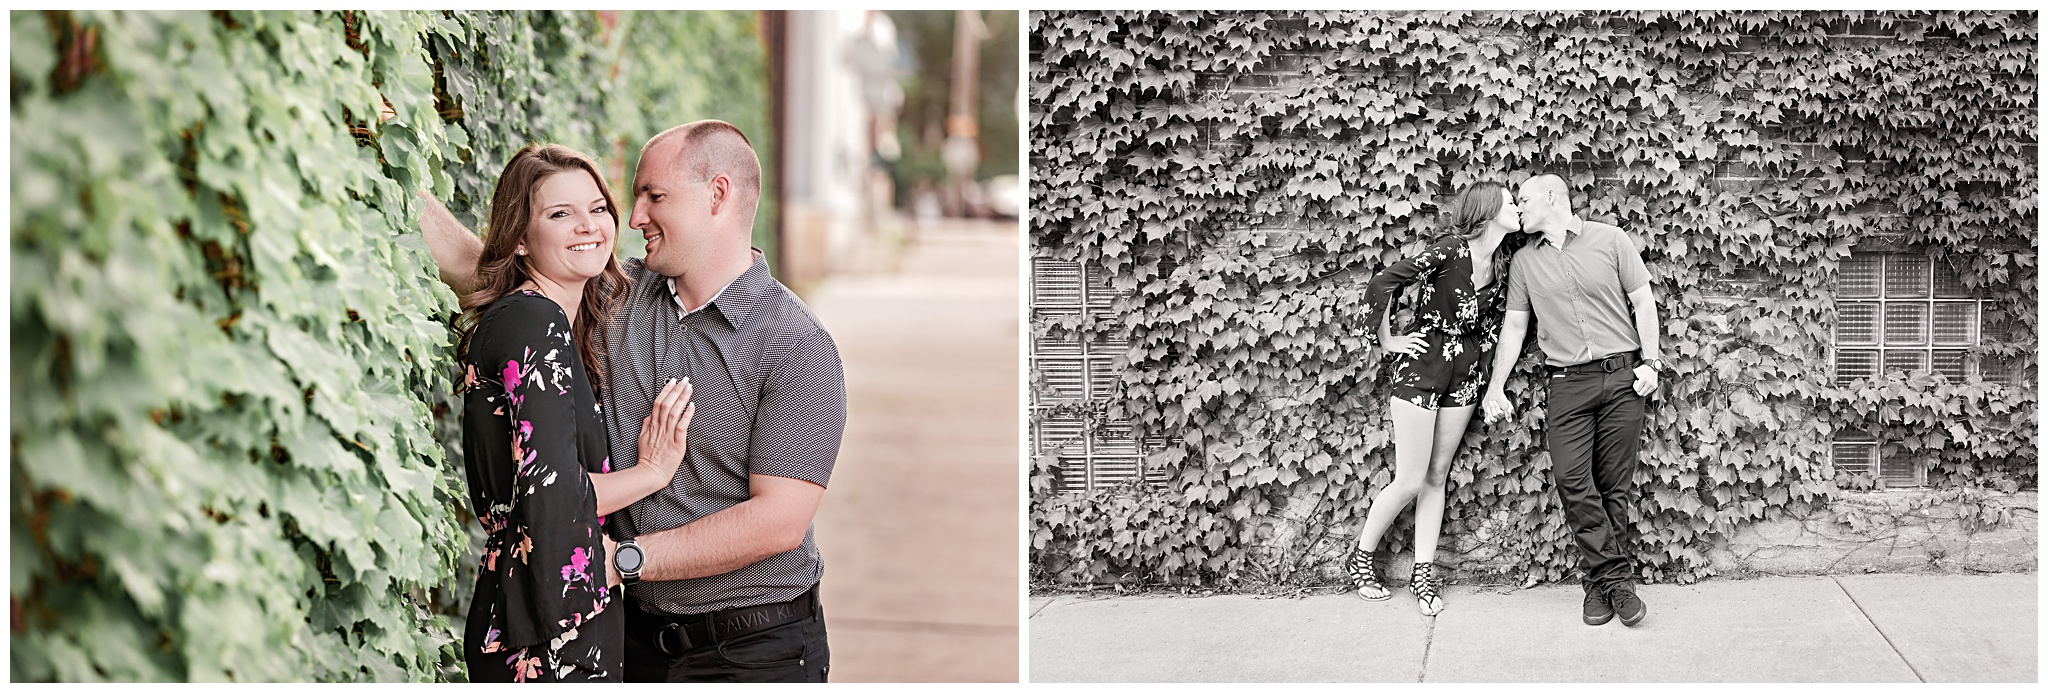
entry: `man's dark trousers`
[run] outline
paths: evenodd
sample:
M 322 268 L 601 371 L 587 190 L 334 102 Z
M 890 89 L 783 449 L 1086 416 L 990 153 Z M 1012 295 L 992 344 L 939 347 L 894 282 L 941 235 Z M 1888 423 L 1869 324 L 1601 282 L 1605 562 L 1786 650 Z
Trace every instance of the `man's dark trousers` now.
M 800 621 L 745 634 L 727 640 L 695 647 L 675 657 L 661 651 L 655 643 L 654 631 L 660 626 L 657 618 L 642 611 L 629 595 L 626 604 L 625 681 L 630 682 L 740 682 L 826 683 L 829 673 L 829 651 L 822 607 L 816 600 L 816 586 L 804 598 L 813 600 L 813 615 Z
M 1633 502 L 1633 483 L 1644 420 L 1645 398 L 1633 391 L 1635 359 L 1628 358 L 1612 372 L 1602 372 L 1596 360 L 1590 372 L 1555 371 L 1549 378 L 1547 438 L 1554 480 L 1560 494 L 1568 523 L 1581 554 L 1582 583 L 1589 589 L 1606 590 L 1631 583 L 1633 572 L 1628 506 Z

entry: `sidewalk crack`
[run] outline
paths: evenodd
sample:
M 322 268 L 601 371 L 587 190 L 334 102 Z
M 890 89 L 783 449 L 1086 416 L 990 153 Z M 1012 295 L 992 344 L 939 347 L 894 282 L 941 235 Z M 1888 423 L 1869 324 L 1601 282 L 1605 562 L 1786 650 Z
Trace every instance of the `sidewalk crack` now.
M 1027 618 L 1035 618 L 1040 613 L 1058 601 L 1057 598 L 1046 602 L 1035 609 L 1033 609 Z
M 1920 683 L 1926 683 L 1927 681 L 1910 659 L 1906 657 L 1887 633 L 1870 616 L 1857 600 L 1851 591 L 1835 576 L 1828 577 L 1849 599 L 1866 621 L 1885 641 L 1895 654 L 1909 669 Z
M 1427 617 L 1427 625 L 1425 631 L 1425 638 L 1424 649 L 1418 673 L 1417 683 L 1425 683 L 1426 681 L 1429 657 L 1433 643 L 1434 628 L 1437 621 L 1436 617 Z

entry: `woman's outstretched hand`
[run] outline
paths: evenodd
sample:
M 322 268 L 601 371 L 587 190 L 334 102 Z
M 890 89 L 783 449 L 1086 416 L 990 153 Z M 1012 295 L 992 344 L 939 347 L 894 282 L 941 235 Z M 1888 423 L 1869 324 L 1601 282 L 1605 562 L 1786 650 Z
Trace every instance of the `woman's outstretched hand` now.
M 1405 335 L 1394 335 L 1383 340 L 1383 348 L 1390 354 L 1399 354 L 1409 356 L 1419 355 L 1424 349 L 1427 344 L 1421 338 L 1412 333 Z
M 656 488 L 666 487 L 673 479 L 684 456 L 688 428 L 694 413 L 694 404 L 690 400 L 694 389 L 687 378 L 666 384 L 653 402 L 653 411 L 643 422 L 639 436 L 637 465 L 649 467 L 659 482 Z

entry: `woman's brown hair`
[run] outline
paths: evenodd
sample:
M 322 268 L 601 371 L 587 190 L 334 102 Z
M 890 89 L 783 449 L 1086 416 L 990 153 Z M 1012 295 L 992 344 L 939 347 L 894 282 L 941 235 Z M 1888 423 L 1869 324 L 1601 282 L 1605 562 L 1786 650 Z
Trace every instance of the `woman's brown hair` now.
M 533 196 L 542 180 L 553 174 L 581 170 L 593 178 L 617 227 L 617 205 L 608 184 L 592 160 L 566 146 L 532 144 L 523 148 L 510 159 L 499 179 L 492 200 L 484 238 L 484 247 L 476 268 L 477 289 L 461 299 L 462 313 L 455 322 L 460 335 L 458 358 L 464 360 L 482 310 L 507 295 L 533 276 L 527 257 L 514 252 L 526 237 L 532 214 Z M 598 326 L 609 320 L 611 309 L 626 292 L 627 280 L 614 253 L 601 274 L 585 283 L 576 318 L 575 336 L 579 353 L 595 389 L 601 389 L 604 375 Z
M 1496 182 L 1487 181 L 1472 184 L 1457 194 L 1447 206 L 1447 213 L 1442 217 L 1445 221 L 1448 234 L 1467 240 L 1478 238 L 1484 231 L 1487 223 L 1497 216 L 1504 204 L 1503 197 L 1505 186 Z

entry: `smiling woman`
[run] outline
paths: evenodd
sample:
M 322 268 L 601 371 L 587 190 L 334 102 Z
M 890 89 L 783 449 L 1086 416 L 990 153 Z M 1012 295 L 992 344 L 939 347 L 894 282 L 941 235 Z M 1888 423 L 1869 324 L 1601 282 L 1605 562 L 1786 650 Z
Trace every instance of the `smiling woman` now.
M 530 204 L 533 214 L 526 228 L 532 247 L 525 241 L 519 242 L 516 255 L 529 257 L 535 271 L 529 280 L 539 291 L 560 303 L 574 326 L 577 317 L 573 312 L 577 298 L 589 278 L 602 274 L 611 260 L 617 225 L 609 197 L 596 178 L 578 171 L 549 174 L 534 187 Z
M 531 280 L 570 315 L 580 313 L 598 319 L 577 324 L 578 352 L 600 380 L 604 372 L 591 338 L 596 324 L 608 316 L 608 305 L 624 290 L 625 279 L 611 250 L 618 222 L 611 192 L 592 159 L 561 145 L 530 145 L 512 156 L 499 180 L 491 202 L 490 222 L 475 272 L 476 288 L 461 299 L 467 324 L 473 329 L 478 312 Z M 598 240 L 605 248 L 576 263 L 564 262 L 568 249 L 559 241 L 570 238 Z M 603 281 L 586 281 L 602 275 Z
M 626 281 L 613 252 L 617 223 L 611 193 L 589 158 L 561 145 L 530 145 L 513 156 L 498 182 L 477 273 L 480 288 L 464 298 L 463 327 L 464 454 L 471 508 L 488 532 L 462 643 L 471 681 L 622 680 L 623 626 L 618 578 L 602 517 L 665 486 L 678 465 L 690 416 L 688 382 L 665 388 L 643 433 L 641 464 L 613 473 L 606 427 L 595 390 L 603 382 L 602 355 L 592 338 Z

